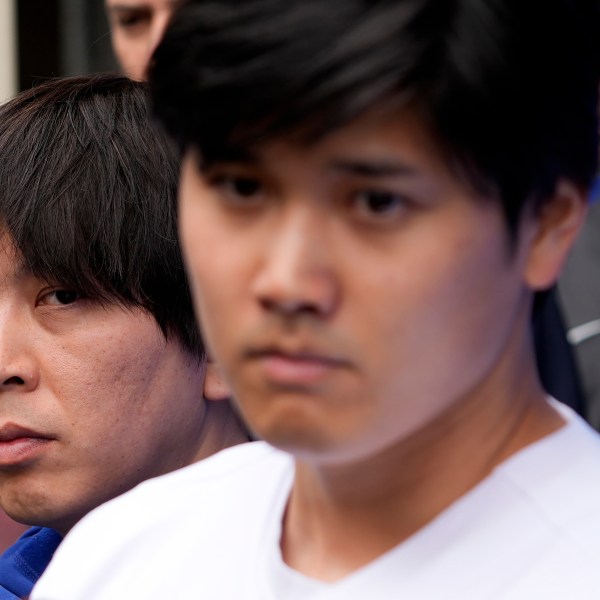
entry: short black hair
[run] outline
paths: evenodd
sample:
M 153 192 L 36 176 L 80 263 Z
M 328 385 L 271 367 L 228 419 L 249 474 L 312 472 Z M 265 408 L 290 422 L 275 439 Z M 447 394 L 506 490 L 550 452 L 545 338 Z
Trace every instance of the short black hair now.
M 598 128 L 597 117 L 600 23 L 598 0 L 546 0 L 541 3 L 521 0 L 248 0 L 189 0 L 177 13 L 155 53 L 149 75 L 155 112 L 183 150 L 189 145 L 197 146 L 206 161 L 232 156 L 276 138 L 298 134 L 313 141 L 381 104 L 394 109 L 407 105 L 417 109 L 453 168 L 478 190 L 501 201 L 510 231 L 514 232 L 524 205 L 531 201 L 538 207 L 551 195 L 560 176 L 587 188 L 597 169 Z
M 178 154 L 151 125 L 146 85 L 120 76 L 108 74 L 52 79 L 20 94 L 0 107 L 0 220 L 26 266 L 36 277 L 66 286 L 100 302 L 140 307 L 152 314 L 166 338 L 173 336 L 191 353 L 200 360 L 205 354 L 195 319 L 177 236 L 177 198 Z

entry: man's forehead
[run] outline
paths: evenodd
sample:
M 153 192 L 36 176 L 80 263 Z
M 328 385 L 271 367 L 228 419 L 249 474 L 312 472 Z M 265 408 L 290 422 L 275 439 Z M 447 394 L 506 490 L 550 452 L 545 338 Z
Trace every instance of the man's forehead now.
M 374 107 L 357 117 L 327 129 L 319 129 L 319 124 L 307 123 L 305 127 L 301 124 L 281 133 L 262 136 L 261 141 L 256 144 L 256 138 L 249 140 L 243 132 L 238 136 L 235 130 L 229 136 L 224 134 L 222 139 L 205 146 L 201 143 L 191 145 L 197 166 L 202 170 L 218 163 L 240 163 L 259 166 L 268 158 L 276 164 L 282 155 L 306 156 L 319 154 L 334 160 L 339 159 L 343 162 L 352 162 L 352 157 L 369 155 L 384 159 L 386 150 L 400 151 L 407 159 L 414 154 L 428 157 L 440 163 L 447 162 L 443 146 L 419 110 L 412 106 L 390 107 L 383 103 Z
M 24 262 L 23 258 L 20 254 L 17 249 L 13 238 L 8 232 L 5 228 L 0 228 L 0 251 L 2 255 L 7 257 L 16 264 Z
M 15 286 L 32 277 L 33 274 L 23 255 L 17 249 L 11 237 L 5 234 L 0 236 L 0 287 L 5 288 Z

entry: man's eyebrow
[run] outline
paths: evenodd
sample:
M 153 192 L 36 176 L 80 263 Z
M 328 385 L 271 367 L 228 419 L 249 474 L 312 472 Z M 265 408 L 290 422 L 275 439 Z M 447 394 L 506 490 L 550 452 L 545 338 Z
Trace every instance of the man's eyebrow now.
M 414 167 L 406 163 L 398 161 L 391 161 L 383 159 L 337 159 L 330 162 L 328 166 L 330 170 L 367 177 L 414 176 L 418 174 L 418 170 Z
M 122 2 L 111 4 L 106 4 L 106 10 L 118 12 L 119 11 L 146 10 L 150 9 L 151 7 L 148 3 L 144 3 L 134 2 L 128 3 L 127 0 L 123 0 Z M 177 8 L 182 4 L 184 0 L 168 0 L 168 4 L 175 8 Z
M 261 161 L 257 156 L 245 150 L 229 149 L 222 149 L 219 151 L 214 153 L 207 157 L 199 155 L 199 164 L 201 169 L 209 169 L 214 166 L 232 164 L 248 165 L 257 166 Z
M 126 12 L 137 10 L 143 11 L 149 9 L 149 6 L 145 4 L 133 3 L 135 4 L 129 4 L 125 1 L 117 4 L 111 4 L 106 6 L 106 10 L 109 12 Z
M 120 5 L 116 5 L 106 6 L 106 13 L 110 15 L 117 15 L 124 12 L 130 12 L 134 10 L 139 10 L 139 7 L 130 6 L 126 5 L 118 4 Z

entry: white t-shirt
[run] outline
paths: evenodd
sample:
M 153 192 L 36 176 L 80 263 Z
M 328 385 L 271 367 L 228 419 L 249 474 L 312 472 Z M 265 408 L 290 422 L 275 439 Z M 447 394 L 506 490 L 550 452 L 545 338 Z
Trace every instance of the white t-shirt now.
M 67 537 L 31 595 L 32 600 L 432 600 L 475 600 L 600 599 L 600 437 L 568 409 L 561 409 L 568 423 L 555 433 L 527 447 L 496 468 L 492 474 L 409 539 L 341 581 L 329 584 L 308 579 L 284 565 L 279 551 L 280 525 L 293 478 L 292 458 L 261 442 L 235 447 L 205 461 L 148 482 L 90 513 Z

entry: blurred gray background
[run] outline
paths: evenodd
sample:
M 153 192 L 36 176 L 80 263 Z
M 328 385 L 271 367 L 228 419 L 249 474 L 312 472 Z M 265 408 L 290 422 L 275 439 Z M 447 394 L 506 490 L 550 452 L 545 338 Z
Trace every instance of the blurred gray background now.
M 28 88 L 35 82 L 48 77 L 111 70 L 115 70 L 116 66 L 110 46 L 108 23 L 104 11 L 103 0 L 0 0 L 0 101 L 7 99 L 18 91 Z

